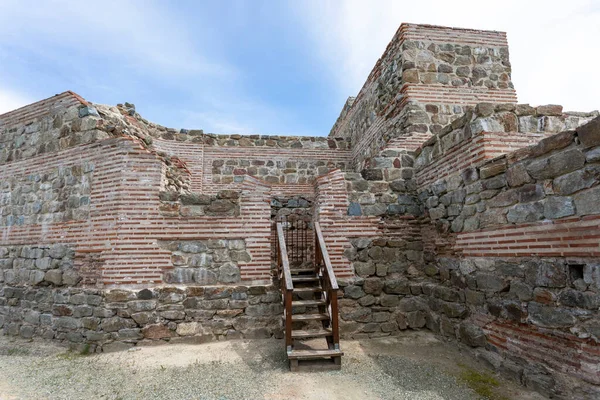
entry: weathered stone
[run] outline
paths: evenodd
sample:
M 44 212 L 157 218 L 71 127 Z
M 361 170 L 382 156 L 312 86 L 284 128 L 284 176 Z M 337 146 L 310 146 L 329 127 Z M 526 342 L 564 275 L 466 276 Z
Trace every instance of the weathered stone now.
M 368 307 L 376 303 L 376 299 L 373 295 L 369 294 L 370 295 L 364 295 L 366 296 L 360 298 L 358 301 L 359 304 L 364 307 Z
M 368 294 L 379 295 L 382 291 L 384 287 L 384 282 L 382 279 L 376 278 L 369 278 L 364 281 L 363 288 L 364 292 Z
M 481 179 L 484 179 L 496 176 L 506 171 L 507 169 L 507 165 L 505 160 L 502 160 L 502 162 L 495 162 L 495 163 L 483 166 L 480 169 L 480 175 Z
M 399 302 L 399 297 L 395 295 L 384 294 L 380 296 L 380 302 L 381 306 L 386 307 L 394 307 L 398 306 Z
M 458 303 L 454 303 L 444 302 L 442 305 L 442 312 L 450 318 L 463 318 L 467 316 L 468 312 L 467 308 L 462 304 Z
M 505 187 L 507 183 L 505 175 L 499 175 L 482 181 L 483 189 L 486 190 L 492 190 L 501 189 Z
M 536 179 L 551 179 L 583 167 L 585 161 L 585 157 L 581 151 L 577 149 L 571 149 L 566 151 L 552 155 L 543 159 L 531 162 L 526 168 L 530 176 Z
M 202 326 L 197 322 L 191 322 L 187 323 L 182 323 L 178 324 L 176 331 L 177 334 L 181 336 L 189 336 L 194 335 L 201 332 L 202 330 Z
M 64 245 L 60 244 L 54 244 L 48 249 L 49 253 L 49 256 L 55 259 L 61 259 L 67 255 L 68 248 Z
M 566 267 L 562 262 L 552 262 L 531 260 L 525 263 L 525 274 L 527 283 L 536 286 L 555 288 L 567 286 L 566 285 L 567 280 Z
M 423 328 L 426 324 L 426 313 L 423 311 L 413 311 L 415 312 L 410 312 L 406 314 L 406 320 L 409 327 L 413 329 Z
M 239 282 L 241 278 L 240 273 L 239 267 L 233 263 L 224 263 L 219 269 L 219 274 L 218 281 L 225 283 L 234 283 Z
M 578 128 L 577 129 L 577 135 L 583 146 L 588 147 L 596 146 L 600 145 L 600 117 L 598 117 L 586 124 Z
M 517 298 L 521 301 L 529 301 L 533 299 L 533 292 L 532 287 L 521 281 L 516 280 L 511 282 L 510 287 L 509 294 Z
M 46 272 L 45 275 L 44 280 L 51 283 L 55 285 L 61 285 L 62 283 L 62 279 L 63 271 L 57 269 L 53 269 Z
M 348 208 L 348 215 L 351 216 L 358 216 L 362 215 L 362 211 L 361 206 L 360 204 L 355 202 L 351 202 Z
M 563 107 L 560 105 L 541 105 L 543 106 L 538 106 L 536 109 L 536 113 L 537 115 L 546 116 L 561 116 Z
M 512 187 L 517 187 L 522 185 L 526 183 L 529 183 L 533 181 L 527 172 L 524 164 L 516 164 L 507 169 L 506 175 L 507 183 Z
M 508 222 L 515 223 L 535 222 L 544 218 L 544 205 L 539 202 L 534 203 L 526 204 L 518 204 L 513 207 L 508 211 L 507 218 Z
M 390 294 L 410 294 L 410 289 L 408 281 L 403 279 L 389 279 L 385 281 L 384 292 Z
M 135 293 L 132 292 L 132 291 L 117 289 L 106 292 L 105 297 L 106 302 L 111 303 L 120 302 L 124 302 L 130 300 L 136 299 Z
M 423 311 L 427 310 L 427 305 L 421 298 L 417 297 L 405 297 L 400 300 L 398 305 L 398 309 L 403 312 L 410 312 L 419 310 Z
M 529 321 L 536 325 L 548 328 L 563 328 L 572 326 L 576 323 L 576 319 L 569 310 L 557 307 L 546 306 L 535 302 L 530 302 L 528 306 Z
M 271 316 L 275 315 L 279 315 L 283 313 L 283 305 L 278 303 L 271 303 L 269 304 L 249 305 L 246 309 L 246 315 L 253 317 Z
M 103 320 L 100 326 L 104 332 L 114 332 L 118 331 L 122 329 L 131 328 L 135 328 L 135 323 L 130 319 L 118 317 L 112 317 Z
M 384 179 L 382 170 L 380 169 L 362 169 L 361 173 L 364 179 L 369 180 L 380 181 Z
M 466 344 L 472 347 L 482 347 L 486 345 L 486 337 L 482 329 L 475 325 L 467 323 L 462 323 L 459 327 L 458 333 L 461 341 Z
M 152 324 L 154 325 L 149 325 L 143 328 L 142 329 L 142 333 L 145 338 L 150 339 L 160 339 L 169 338 L 175 336 L 175 333 L 166 326 L 161 324 Z
M 216 273 L 212 271 L 205 268 L 198 268 L 193 271 L 193 279 L 195 283 L 202 285 L 213 285 L 217 283 L 218 278 Z
M 567 216 L 574 215 L 575 211 L 572 199 L 569 197 L 565 197 L 553 196 L 546 199 L 544 203 L 544 214 L 545 218 L 550 219 L 554 219 L 561 218 Z
M 376 265 L 371 262 L 355 262 L 353 263 L 355 270 L 356 274 L 361 277 L 367 277 L 375 274 L 376 270 Z
M 77 271 L 73 270 L 66 270 L 64 271 L 63 272 L 63 285 L 73 287 L 71 286 L 76 286 L 82 279 Z
M 600 185 L 595 187 L 578 193 L 573 197 L 575 204 L 576 209 L 578 214 L 581 215 L 600 214 Z
M 501 192 L 492 198 L 486 201 L 486 205 L 491 208 L 502 207 L 510 206 L 516 204 L 519 200 L 519 193 L 515 190 L 509 190 Z
M 523 203 L 527 203 L 543 199 L 545 196 L 545 192 L 543 186 L 539 184 L 527 184 L 514 190 L 518 193 L 519 202 Z
M 554 179 L 553 184 L 553 189 L 556 194 L 561 195 L 569 195 L 581 190 L 591 187 L 596 182 L 600 179 L 600 167 L 592 166 L 572 172 Z
M 127 305 L 130 311 L 135 313 L 136 312 L 151 311 L 155 309 L 156 309 L 157 303 L 155 300 L 134 300 L 136 301 L 131 301 L 127 303 Z
M 365 296 L 365 292 L 363 290 L 360 286 L 351 285 L 344 287 L 344 295 L 349 298 L 354 299 L 358 299 L 364 296 Z

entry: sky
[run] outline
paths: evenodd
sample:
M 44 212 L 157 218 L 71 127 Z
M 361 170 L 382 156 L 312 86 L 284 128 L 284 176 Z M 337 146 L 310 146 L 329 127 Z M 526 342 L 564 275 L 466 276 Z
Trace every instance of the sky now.
M 0 114 L 67 90 L 74 91 L 92 102 L 105 104 L 134 103 L 139 113 L 148 120 L 173 128 L 202 129 L 206 132 L 227 133 L 327 136 L 347 97 L 358 93 L 369 73 L 402 22 L 421 23 L 507 32 L 515 87 L 521 104 L 562 104 L 568 111 L 590 111 L 600 108 L 600 0 L 505 0 L 501 1 L 307 0 L 231 0 L 220 2 L 204 0 L 106 0 L 95 2 L 60 0 L 40 0 L 33 3 L 20 0 L 0 0 Z

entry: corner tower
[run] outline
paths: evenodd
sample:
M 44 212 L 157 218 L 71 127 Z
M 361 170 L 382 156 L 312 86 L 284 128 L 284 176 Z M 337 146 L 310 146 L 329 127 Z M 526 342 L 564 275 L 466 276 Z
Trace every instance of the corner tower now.
M 463 114 L 466 108 L 483 102 L 494 103 L 517 103 L 517 97 L 511 79 L 511 69 L 507 39 L 505 32 L 475 30 L 403 23 L 377 63 L 354 101 L 347 104 L 330 133 L 330 137 L 348 137 L 352 140 L 356 167 L 360 168 L 366 160 L 385 147 L 409 150 L 414 150 L 455 118 Z

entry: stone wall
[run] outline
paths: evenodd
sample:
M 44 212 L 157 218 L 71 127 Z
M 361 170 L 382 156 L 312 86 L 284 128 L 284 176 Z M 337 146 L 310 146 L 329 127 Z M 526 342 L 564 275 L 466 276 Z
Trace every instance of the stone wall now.
M 346 250 L 345 255 L 351 262 L 357 277 L 339 281 L 343 291 L 343 298 L 339 301 L 342 335 L 349 338 L 378 337 L 396 334 L 408 328 L 416 329 L 424 327 L 428 310 L 426 300 L 423 300 L 419 282 L 408 279 L 421 273 L 423 261 L 423 249 L 419 237 L 388 238 L 384 237 L 376 238 L 360 238 L 351 240 L 352 246 Z
M 169 283 L 184 284 L 194 283 L 200 285 L 228 284 L 239 283 L 241 279 L 238 261 L 249 262 L 252 256 L 246 251 L 246 245 L 244 239 L 212 239 L 207 241 L 171 241 L 162 243 L 162 247 L 172 252 L 172 263 L 174 268 L 168 272 L 165 281 Z
M 282 337 L 282 305 L 279 291 L 271 286 L 248 287 L 244 286 L 190 286 L 185 288 L 169 286 L 138 290 L 114 289 L 110 290 L 21 286 L 4 285 L 0 289 L 0 328 L 4 334 L 29 338 L 36 336 L 60 341 L 80 351 L 106 351 L 119 350 L 135 345 L 142 345 L 160 342 L 181 343 L 198 343 L 225 339 Z
M 90 207 L 90 194 L 94 165 L 90 163 L 84 163 L 78 165 L 48 169 L 42 173 L 36 173 L 6 177 L 2 182 L 0 188 L 0 225 L 5 226 L 58 223 L 73 220 L 84 220 L 89 217 Z
M 598 395 L 600 382 L 598 348 L 600 328 L 598 270 L 600 263 L 600 199 L 597 194 L 600 171 L 600 118 L 572 131 L 565 131 L 541 140 L 537 145 L 522 148 L 506 155 L 473 163 L 469 168 L 457 168 L 434 182 L 418 179 L 423 170 L 438 164 L 419 161 L 422 154 L 415 161 L 419 198 L 425 206 L 425 225 L 434 229 L 423 235 L 426 263 L 424 270 L 428 278 L 423 290 L 447 292 L 446 298 L 428 298 L 429 329 L 478 349 L 476 353 L 496 369 L 528 386 L 551 396 L 566 398 L 572 391 L 582 398 L 593 398 Z M 443 141 L 438 138 L 439 147 L 444 150 Z
M 74 267 L 74 260 L 75 252 L 69 246 L 61 244 L 51 245 L 28 245 L 0 246 L 0 283 L 7 285 L 27 285 L 36 287 L 75 286 L 80 280 L 79 274 Z
M 414 160 L 411 154 L 406 151 L 386 150 L 369 161 L 366 168 L 359 173 L 346 173 L 345 177 L 347 182 L 349 206 L 347 215 L 354 216 L 377 216 L 387 218 L 408 215 L 419 216 L 421 212 L 415 194 L 416 184 L 413 178 L 413 166 Z
M 108 138 L 107 133 L 97 129 L 99 118 L 97 111 L 92 107 L 87 107 L 88 103 L 72 92 L 66 92 L 40 102 L 0 115 L 0 164 L 33 157 L 40 154 L 49 153 L 74 146 Z
M 353 160 L 357 169 L 362 169 L 362 162 L 376 155 L 384 147 L 413 150 L 443 127 L 449 120 L 465 111 L 465 107 L 483 101 L 507 103 L 517 101 L 510 77 L 511 73 L 506 35 L 500 32 L 466 30 L 422 25 L 402 24 L 368 78 L 360 92 L 348 109 L 347 105 L 330 133 L 330 137 L 350 137 L 353 145 Z
M 185 192 L 182 193 L 169 191 L 161 192 L 159 196 L 161 200 L 160 209 L 163 215 L 188 217 L 207 216 L 235 216 L 240 214 L 240 195 L 238 191 L 228 190 L 223 190 L 214 195 Z
M 339 169 L 346 170 L 348 166 L 346 162 L 342 161 L 333 161 L 325 159 L 320 160 L 316 159 L 301 160 L 297 159 L 260 159 L 232 158 L 236 155 L 232 155 L 227 159 L 214 159 L 212 162 L 212 183 L 217 184 L 229 184 L 241 181 L 244 175 L 248 175 L 256 177 L 270 184 L 312 184 L 317 176 L 325 174 L 334 169 Z

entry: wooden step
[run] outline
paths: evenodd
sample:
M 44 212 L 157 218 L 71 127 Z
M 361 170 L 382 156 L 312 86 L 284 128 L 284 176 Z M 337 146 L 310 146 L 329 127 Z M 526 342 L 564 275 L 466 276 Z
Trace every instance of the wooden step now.
M 300 282 L 314 282 L 319 280 L 319 277 L 314 276 L 310 277 L 306 276 L 294 276 L 292 277 L 292 281 L 293 283 Z
M 325 314 L 319 314 L 321 313 L 317 314 L 302 314 L 292 315 L 292 322 L 299 321 L 322 320 L 328 320 L 330 319 L 329 315 Z
M 294 287 L 293 292 L 298 294 L 305 293 L 317 292 L 321 292 L 324 290 L 320 287 Z
M 305 359 L 303 360 L 329 357 L 341 357 L 344 353 L 340 350 L 331 349 L 319 350 L 314 350 L 293 350 L 288 352 L 288 359 L 300 359 L 298 360 Z
M 292 303 L 292 307 L 303 306 L 317 306 L 324 305 L 327 303 L 323 300 L 293 300 Z
M 302 268 L 300 269 L 291 269 L 291 274 L 309 273 L 315 273 L 315 269 L 313 268 Z
M 318 330 L 296 330 L 292 331 L 292 339 L 300 339 L 315 338 L 332 336 L 333 334 L 331 330 L 332 329 L 322 329 Z

